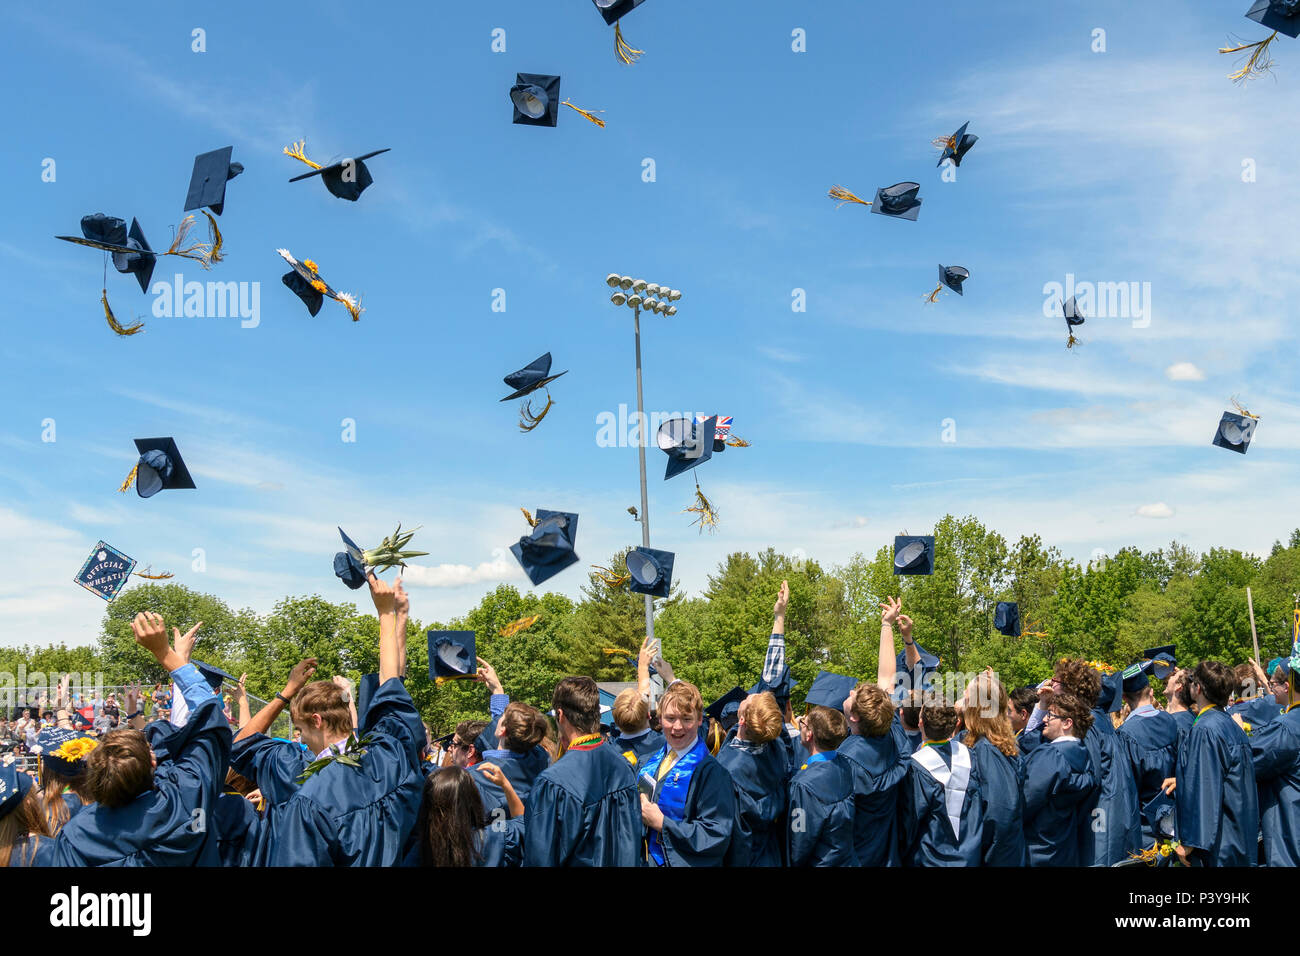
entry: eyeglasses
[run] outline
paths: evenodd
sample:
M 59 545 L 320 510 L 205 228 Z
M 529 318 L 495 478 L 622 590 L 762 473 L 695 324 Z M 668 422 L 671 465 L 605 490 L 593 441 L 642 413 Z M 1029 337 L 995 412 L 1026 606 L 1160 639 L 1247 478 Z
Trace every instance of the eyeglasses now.
M 1044 722 L 1048 721 L 1053 720 L 1061 721 L 1067 719 L 1071 719 L 1055 713 L 1050 712 L 1044 717 Z
M 467 749 L 472 745 L 459 741 L 453 740 L 446 745 L 448 750 L 460 748 Z

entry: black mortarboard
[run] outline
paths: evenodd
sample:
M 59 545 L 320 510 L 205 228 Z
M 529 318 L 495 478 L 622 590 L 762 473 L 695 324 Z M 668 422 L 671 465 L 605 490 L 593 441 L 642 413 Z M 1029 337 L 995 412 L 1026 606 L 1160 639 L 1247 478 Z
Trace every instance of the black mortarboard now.
M 1065 300 L 1062 304 L 1063 315 L 1069 327 L 1081 325 L 1085 323 L 1085 317 L 1079 309 L 1077 303 L 1077 297 L 1072 295 L 1069 299 Z
M 1160 680 L 1165 680 L 1176 669 L 1176 645 L 1162 645 L 1142 650 L 1144 662 L 1148 661 L 1152 662 L 1151 675 Z
M 929 575 L 933 573 L 934 551 L 934 536 L 911 536 L 901 535 L 895 537 L 894 548 L 894 574 L 899 575 Z
M 1175 798 L 1162 789 L 1157 791 L 1156 795 L 1141 808 L 1142 816 L 1147 825 L 1157 840 L 1174 836 L 1174 818 L 1176 811 Z
M 945 160 L 952 159 L 954 166 L 960 166 L 961 160 L 978 139 L 976 135 L 966 134 L 969 121 L 959 128 L 944 144 L 944 151 L 937 165 L 942 165 Z
M 654 597 L 667 597 L 671 587 L 675 553 L 637 546 L 626 555 L 625 561 L 630 577 L 629 590 L 636 593 L 648 594 Z
M 19 807 L 35 783 L 34 778 L 26 773 L 22 772 L 14 765 L 0 766 L 0 820 Z
M 709 459 L 713 453 L 717 417 L 713 416 L 703 423 L 697 423 L 688 418 L 671 419 L 663 423 L 657 431 L 657 444 L 668 456 L 665 480 L 692 469 Z
M 1277 31 L 1291 38 L 1300 37 L 1300 0 L 1256 0 L 1245 16 L 1272 30 Z
M 143 292 L 147 292 L 157 258 L 149 245 L 137 220 L 133 219 L 130 231 L 126 229 L 124 220 L 98 213 L 83 217 L 80 223 L 84 238 L 60 236 L 56 238 L 112 253 L 114 266 L 117 271 L 124 274 L 134 274 Z
M 476 673 L 476 633 L 471 630 L 455 630 L 445 631 L 431 630 L 427 632 L 429 673 L 432 678 L 456 678 L 472 676 Z
M 553 127 L 557 126 L 561 76 L 524 73 L 518 73 L 515 84 L 510 91 L 510 98 L 514 107 L 513 124 Z
M 192 662 L 214 691 L 220 691 L 224 682 L 238 684 L 238 678 L 215 665 L 209 665 L 196 660 Z
M 134 439 L 139 458 L 133 478 L 139 497 L 150 498 L 160 490 L 181 489 L 191 489 L 196 488 L 173 438 Z M 127 484 L 121 490 L 126 490 Z
M 720 723 L 728 731 L 737 725 L 739 705 L 748 696 L 742 687 L 737 686 L 705 708 L 704 713 Z
M 516 390 L 512 393 L 499 401 L 503 402 L 519 398 L 547 385 L 568 371 L 550 375 L 552 360 L 551 352 L 547 352 L 525 367 L 506 376 L 503 380 L 507 386 Z
M 353 158 L 346 158 L 292 178 L 288 182 L 297 182 L 319 174 L 328 191 L 336 197 L 350 201 L 356 201 L 365 189 L 374 182 L 364 160 L 388 152 L 391 148 L 384 148 Z M 301 145 L 297 149 L 301 154 Z M 300 158 L 293 153 L 288 154 Z
M 447 746 L 454 738 L 455 734 L 454 731 L 440 737 L 434 738 L 430 743 L 437 744 L 440 748 L 445 750 Z
M 355 590 L 367 583 L 367 576 L 364 563 L 364 552 L 340 527 L 338 530 L 347 550 L 335 554 L 333 563 L 335 574 L 351 589 Z
M 1109 674 L 1102 675 L 1101 686 L 1096 706 L 1105 713 L 1111 713 L 1118 712 L 1123 705 L 1122 696 L 1123 672 L 1117 670 Z
M 184 208 L 185 211 L 207 207 L 219 216 L 223 211 L 226 183 L 245 170 L 241 163 L 231 162 L 233 147 L 226 147 L 196 156 Z
M 772 693 L 780 709 L 784 710 L 794 689 L 798 686 L 798 682 L 791 677 L 788 661 L 783 669 L 777 676 L 775 682 L 769 683 L 761 678 L 749 690 L 750 695 L 768 692 Z
M 1000 602 L 996 605 L 994 620 L 994 628 L 1006 636 L 1020 637 L 1021 633 L 1021 625 L 1018 605 L 1014 602 Z
M 958 266 L 949 267 L 939 264 L 939 283 L 960 295 L 963 295 L 962 282 L 971 275 L 966 268 Z
M 878 189 L 874 201 L 871 205 L 870 212 L 898 218 L 914 221 L 918 218 L 921 200 L 916 196 L 921 184 L 911 182 L 901 182 L 888 187 Z
M 645 0 L 592 0 L 607 24 L 613 24 L 641 4 Z
M 856 678 L 822 670 L 817 675 L 809 689 L 806 698 L 806 704 L 810 706 L 823 706 L 836 710 L 841 710 L 847 697 L 858 682 Z
M 536 523 L 531 532 L 509 548 L 518 561 L 534 586 L 538 585 L 578 561 L 579 557 L 575 554 L 577 514 L 538 509 L 536 513 Z
M 312 286 L 300 275 L 295 271 L 291 271 L 282 276 L 282 282 L 302 300 L 306 305 L 311 316 L 316 316 L 322 307 L 324 299 L 323 294 Z
M 1225 411 L 1215 433 L 1212 444 L 1238 453 L 1245 454 L 1252 439 L 1257 422 L 1254 418 Z
M 1122 681 L 1122 693 L 1127 694 L 1133 694 L 1149 686 L 1147 674 L 1153 665 L 1150 661 L 1133 664 L 1123 670 L 1121 675 Z

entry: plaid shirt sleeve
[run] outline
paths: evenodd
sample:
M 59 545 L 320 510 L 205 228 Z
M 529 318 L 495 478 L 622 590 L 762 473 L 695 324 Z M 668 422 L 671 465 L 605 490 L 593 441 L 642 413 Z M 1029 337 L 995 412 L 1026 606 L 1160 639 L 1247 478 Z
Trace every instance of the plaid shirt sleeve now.
M 762 673 L 763 682 L 770 685 L 776 684 L 786 668 L 784 635 L 773 633 L 770 638 L 764 662 Z

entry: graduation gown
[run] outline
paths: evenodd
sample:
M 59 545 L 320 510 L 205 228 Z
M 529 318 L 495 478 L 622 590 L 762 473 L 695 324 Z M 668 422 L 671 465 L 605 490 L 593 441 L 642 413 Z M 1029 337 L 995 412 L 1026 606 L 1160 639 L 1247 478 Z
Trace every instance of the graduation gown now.
M 853 734 L 844 740 L 837 751 L 851 770 L 854 789 L 854 847 L 858 866 L 899 866 L 899 801 L 902 785 L 907 776 L 912 751 L 896 716 L 889 731 L 878 737 L 869 737 Z
M 538 775 L 549 766 L 550 759 L 547 751 L 539 746 L 524 755 L 505 750 L 487 751 L 483 761 L 495 764 L 510 782 L 521 802 L 527 806 L 533 783 Z M 489 821 L 508 819 L 508 802 L 503 790 L 486 777 L 477 763 L 468 770 L 472 780 L 476 785 L 482 799 L 485 817 Z
M 665 740 L 662 734 L 651 729 L 640 735 L 632 738 L 625 738 L 616 730 L 609 735 L 609 743 L 628 760 L 629 764 L 634 767 L 638 767 L 643 760 L 652 755 L 665 745 Z
M 1174 776 L 1179 733 L 1178 724 L 1171 715 L 1151 707 L 1143 707 L 1131 713 L 1117 732 L 1126 743 L 1133 774 L 1138 788 L 1139 807 L 1145 807 L 1160 794 L 1163 780 Z M 1152 846 L 1157 837 L 1144 815 L 1141 825 L 1144 846 Z
M 1249 737 L 1258 791 L 1265 862 L 1267 866 L 1300 867 L 1300 709 L 1291 709 L 1276 720 L 1254 731 Z
M 1176 817 L 1178 838 L 1183 845 L 1197 850 L 1196 859 L 1207 866 L 1256 866 L 1259 828 L 1259 806 L 1250 739 L 1222 709 L 1208 708 L 1196 718 L 1193 727 L 1181 740 L 1177 764 Z
M 56 866 L 172 866 L 219 865 L 215 841 L 209 839 L 216 803 L 229 761 L 231 734 L 219 699 L 209 691 L 204 699 L 196 699 L 187 723 L 167 737 L 167 758 L 154 769 L 154 787 L 123 807 L 107 808 L 95 803 L 86 806 L 63 827 L 55 841 L 42 841 L 38 864 Z M 182 685 L 187 676 L 181 667 L 172 676 Z M 191 664 L 187 666 L 204 689 L 208 686 Z
M 728 861 L 728 865 L 757 867 L 782 867 L 785 838 L 785 817 L 788 777 L 787 752 L 780 739 L 764 744 L 752 744 L 732 736 L 719 751 L 716 760 L 729 774 L 737 803 L 738 823 L 733 839 L 732 857 Z
M 359 769 L 334 761 L 305 781 L 282 809 L 268 836 L 271 866 L 391 866 L 401 859 L 404 846 L 418 816 L 424 779 L 420 766 L 420 755 L 426 741 L 422 721 L 403 683 L 394 677 L 380 686 L 371 699 L 361 730 L 361 739 L 369 738 Z
M 701 867 L 718 867 L 723 865 L 737 830 L 737 801 L 731 777 L 701 741 L 696 746 L 703 751 L 689 778 L 682 821 L 665 817 L 660 835 L 666 866 Z M 656 783 L 652 801 L 659 804 L 662 788 L 678 771 L 675 765 Z M 647 766 L 666 756 L 666 745 L 657 752 L 644 760 L 638 768 L 638 774 L 645 774 Z M 647 859 L 649 865 L 654 866 L 654 859 Z
M 263 866 L 268 864 L 273 838 L 288 802 L 301 787 L 298 778 L 312 762 L 312 756 L 297 743 L 270 738 L 263 734 L 254 734 L 233 743 L 231 765 L 233 769 L 251 781 L 261 790 L 265 803 L 261 839 L 256 842 L 251 865 Z
M 1142 848 L 1141 808 L 1126 739 L 1118 736 L 1108 714 L 1093 708 L 1094 721 L 1084 740 L 1098 774 L 1101 787 L 1095 799 L 1088 808 L 1088 819 L 1084 821 L 1085 835 L 1092 840 L 1084 839 L 1082 866 L 1110 866 L 1127 860 Z
M 627 867 L 640 865 L 643 829 L 635 770 L 606 740 L 570 747 L 563 756 L 541 773 L 534 782 L 525 816 L 525 832 L 523 862 L 524 866 Z
M 970 748 L 979 783 L 978 795 L 982 806 L 982 820 L 981 859 L 984 866 L 1026 866 L 1027 862 L 1024 822 L 1024 802 L 1019 773 L 1020 759 L 1008 757 L 987 739 L 982 739 Z
M 854 785 L 852 769 L 836 752 L 813 755 L 793 776 L 789 786 L 789 810 L 786 828 L 788 866 L 793 867 L 815 867 L 858 866 L 854 844 Z
M 926 744 L 910 758 L 899 801 L 900 835 L 900 854 L 904 866 L 980 866 L 982 856 L 983 821 L 978 775 L 969 749 L 958 741 Z M 932 752 L 943 763 L 933 771 L 921 762 Z M 954 830 L 952 816 L 955 810 L 958 825 Z
M 1226 709 L 1229 715 L 1240 714 L 1243 720 L 1251 725 L 1252 731 L 1258 728 L 1277 720 L 1282 716 L 1283 708 L 1277 701 L 1273 693 L 1235 704 Z
M 238 793 L 223 793 L 218 796 L 214 816 L 211 836 L 216 842 L 216 847 L 221 866 L 226 867 L 252 866 L 257 857 L 264 831 L 263 820 L 252 803 Z
M 1091 849 L 1091 834 L 1087 833 L 1090 810 L 1100 786 L 1088 749 L 1083 742 L 1072 737 L 1059 741 L 1043 741 L 1025 757 L 1020 770 L 1024 799 L 1024 817 L 1027 854 L 1030 866 L 1080 866 L 1084 841 Z

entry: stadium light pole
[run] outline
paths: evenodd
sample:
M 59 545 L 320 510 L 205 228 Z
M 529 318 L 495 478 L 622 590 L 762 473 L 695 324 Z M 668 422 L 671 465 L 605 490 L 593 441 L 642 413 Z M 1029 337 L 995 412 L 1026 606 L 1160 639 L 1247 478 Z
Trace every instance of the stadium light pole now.
M 650 312 L 667 316 L 675 315 L 678 308 L 670 303 L 681 299 L 681 292 L 667 286 L 610 272 L 606 279 L 606 285 L 615 290 L 610 297 L 610 303 L 616 307 L 630 307 L 634 314 L 635 360 L 637 403 L 639 426 L 638 452 L 639 458 L 641 508 L 638 519 L 642 529 L 642 545 L 649 548 L 648 498 L 645 451 L 649 438 L 649 430 L 644 408 L 641 351 L 640 313 L 643 306 Z M 648 593 L 645 597 L 645 617 L 647 638 L 654 640 L 653 599 Z

